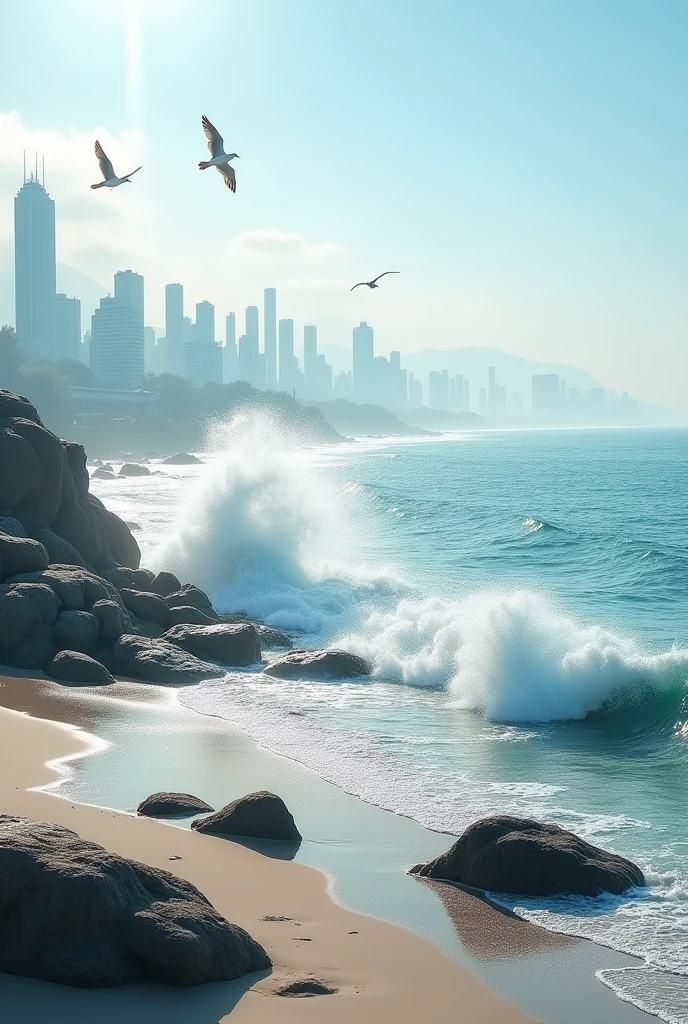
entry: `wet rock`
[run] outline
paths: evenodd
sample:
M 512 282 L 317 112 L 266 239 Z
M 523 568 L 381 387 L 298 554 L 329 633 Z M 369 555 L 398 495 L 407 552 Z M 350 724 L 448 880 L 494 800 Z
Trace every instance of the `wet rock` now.
M 495 816 L 481 820 L 470 826 L 447 852 L 429 863 L 413 867 L 412 873 L 431 878 L 451 881 L 479 889 L 523 895 L 544 896 L 559 894 L 576 894 L 584 896 L 596 896 L 605 892 L 620 894 L 631 888 L 645 885 L 642 871 L 629 860 L 589 844 L 578 836 L 555 825 L 508 816 Z
M 35 627 L 35 617 L 32 605 L 28 598 L 12 588 L 0 596 L 0 652 L 8 653 L 13 651 L 29 637 Z
M 171 572 L 160 571 L 153 579 L 147 589 L 163 597 L 167 597 L 172 594 L 181 589 L 181 584 L 177 577 Z
M 46 675 L 58 681 L 82 685 L 108 685 L 117 681 L 103 664 L 82 652 L 70 650 L 62 650 L 57 653 L 52 660 L 44 669 Z
M 115 480 L 116 477 L 113 471 L 101 466 L 92 473 L 92 478 L 96 479 L 111 480 Z
M 58 648 L 86 653 L 92 649 L 98 639 L 99 631 L 99 619 L 88 611 L 66 610 L 59 614 L 53 628 L 53 638 Z
M 162 465 L 191 465 L 202 464 L 202 460 L 192 454 L 184 452 L 179 452 L 162 460 Z
M 368 676 L 372 673 L 372 666 L 366 660 L 348 652 L 337 650 L 314 651 L 296 649 L 273 661 L 264 668 L 265 674 L 283 678 L 308 679 L 322 680 Z
M 153 817 L 164 818 L 178 816 L 188 816 L 197 812 L 212 812 L 214 808 L 201 799 L 190 794 L 171 792 L 159 792 L 149 796 L 140 803 L 137 809 L 137 814 Z
M 97 618 L 100 625 L 99 634 L 102 640 L 113 642 L 124 634 L 132 632 L 132 623 L 131 618 L 124 607 L 114 600 L 101 600 L 94 603 L 91 609 L 92 614 Z
M 302 838 L 291 814 L 281 798 L 275 794 L 265 791 L 259 791 L 237 799 L 212 815 L 192 822 L 192 829 L 205 833 L 239 836 L 266 840 L 300 842 Z
M 43 545 L 37 541 L 30 538 L 0 533 L 0 556 L 5 577 L 9 577 L 18 574 L 40 571 L 48 567 L 49 562 L 48 553 Z
M 212 659 L 225 665 L 238 666 L 245 666 L 258 663 L 261 659 L 261 648 L 257 630 L 250 624 L 234 624 L 218 623 L 211 625 L 193 625 L 179 624 L 167 630 L 162 639 L 167 641 L 198 657 Z
M 84 987 L 106 987 L 146 981 L 182 986 L 232 980 L 249 973 L 268 969 L 272 963 L 263 948 L 244 930 L 227 922 L 192 884 L 165 871 L 118 856 L 60 826 L 16 817 L 0 816 L 0 971 L 55 983 Z
M 208 614 L 192 606 L 175 606 L 169 609 L 168 622 L 170 626 L 175 626 L 180 624 L 199 625 L 212 625 L 218 621 L 216 616 Z
M 120 593 L 124 606 L 138 618 L 157 623 L 163 626 L 167 624 L 169 609 L 164 598 L 154 593 L 140 591 L 126 588 L 121 588 Z
M 122 672 L 142 681 L 166 685 L 180 685 L 197 683 L 206 679 L 217 678 L 221 673 L 217 666 L 201 660 L 172 644 L 159 639 L 151 639 L 136 635 L 125 635 L 115 642 L 113 649 L 113 656 L 122 666 Z
M 77 566 L 55 564 L 41 572 L 18 574 L 8 579 L 5 583 L 17 583 L 21 582 L 46 584 L 53 589 L 66 609 L 75 610 L 83 610 L 92 606 L 96 601 L 111 599 L 121 603 L 118 591 L 112 584 L 96 574 Z
M 147 466 L 136 463 L 124 463 L 119 470 L 119 476 L 128 477 L 150 476 L 150 471 Z
M 199 588 L 191 584 L 185 584 L 178 590 L 167 596 L 166 600 L 169 607 L 190 606 L 194 607 L 210 615 L 215 615 L 210 598 Z

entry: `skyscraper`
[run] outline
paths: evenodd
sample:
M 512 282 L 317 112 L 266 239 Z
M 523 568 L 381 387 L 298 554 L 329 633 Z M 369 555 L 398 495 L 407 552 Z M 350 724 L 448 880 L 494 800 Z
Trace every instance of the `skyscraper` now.
M 196 319 L 191 332 L 191 341 L 185 346 L 186 364 L 186 376 L 199 386 L 209 383 L 222 383 L 222 355 L 219 347 L 215 342 L 215 306 L 206 300 L 196 304 Z
M 259 342 L 259 311 L 257 306 L 247 306 L 245 312 L 245 334 L 249 337 L 255 338 L 256 341 Z
M 50 358 L 52 352 L 53 302 L 56 292 L 55 204 L 37 178 L 32 175 L 22 186 L 14 200 L 15 266 L 15 326 L 19 342 L 33 358 Z
M 90 365 L 98 384 L 102 387 L 131 390 L 139 388 L 144 368 L 144 330 L 138 310 L 126 299 L 109 296 L 101 299 L 99 307 L 92 316 L 90 351 Z
M 428 390 L 428 404 L 430 408 L 447 410 L 449 408 L 450 400 L 449 375 L 446 369 L 442 371 L 434 371 L 429 373 Z
M 195 339 L 202 344 L 208 344 L 215 343 L 215 308 L 213 304 L 206 300 L 196 304 Z
M 184 340 L 183 285 L 176 283 L 170 283 L 165 286 L 165 346 L 166 350 L 165 359 L 166 372 L 183 377 L 185 369 Z
M 303 365 L 306 388 L 307 392 L 310 397 L 316 397 L 318 389 L 318 363 L 317 340 L 317 328 L 313 325 L 305 325 L 303 333 Z
M 81 304 L 79 298 L 69 298 L 66 294 L 60 293 L 54 297 L 52 305 L 52 340 L 51 357 L 57 360 L 65 359 L 75 361 L 80 361 L 81 349 Z
M 290 319 L 279 320 L 278 330 L 279 334 L 279 389 L 292 393 L 297 388 L 298 366 L 294 353 L 294 322 Z
M 277 345 L 276 292 L 275 288 L 265 288 L 264 293 L 264 344 L 266 384 L 269 389 L 275 387 L 277 383 Z
M 227 384 L 239 379 L 238 374 L 238 357 L 236 339 L 236 320 L 234 312 L 230 312 L 226 317 L 225 322 L 225 345 L 223 351 L 223 383 Z
M 374 384 L 373 379 L 374 357 L 374 331 L 365 321 L 353 330 L 353 396 L 355 401 L 364 403 L 373 401 Z
M 115 298 L 129 302 L 137 311 L 142 327 L 145 323 L 144 308 L 144 280 L 142 276 L 130 270 L 116 272 L 114 279 L 114 292 Z

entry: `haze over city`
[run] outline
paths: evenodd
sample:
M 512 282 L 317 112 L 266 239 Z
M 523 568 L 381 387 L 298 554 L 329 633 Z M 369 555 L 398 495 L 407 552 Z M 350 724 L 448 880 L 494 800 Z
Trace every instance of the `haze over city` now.
M 222 316 L 260 302 L 264 286 L 277 287 L 283 316 L 318 325 L 320 345 L 351 346 L 351 329 L 363 320 L 375 326 L 378 353 L 489 345 L 526 358 L 581 367 L 612 391 L 685 411 L 686 217 L 682 196 L 687 166 L 686 134 L 677 132 L 687 77 L 679 43 L 688 15 L 682 3 L 663 3 L 658 15 L 647 3 L 557 5 L 497 3 L 482 6 L 435 3 L 422 20 L 414 4 L 397 4 L 393 18 L 381 7 L 354 3 L 336 11 L 311 2 L 237 7 L 207 0 L 195 6 L 131 2 L 115 9 L 68 0 L 58 9 L 32 0 L 5 13 L 8 34 L 22 39 L 38 18 L 42 29 L 25 53 L 19 46 L 0 71 L 3 101 L 0 126 L 0 320 L 12 323 L 12 201 L 22 181 L 22 151 L 46 155 L 46 186 L 58 205 L 57 260 L 87 275 L 108 292 L 114 272 L 131 267 L 146 277 L 146 322 L 164 328 L 164 284 L 183 281 L 190 309 L 207 298 Z M 195 168 L 205 149 L 197 121 L 206 106 L 242 157 L 236 203 Z M 133 185 L 109 195 L 90 192 L 93 138 L 99 136 L 116 167 L 144 166 Z M 72 80 L 56 95 L 43 84 L 77 61 L 85 82 L 125 75 L 123 89 L 82 89 Z M 350 285 L 391 265 L 404 272 L 378 291 L 348 293 Z M 110 41 L 106 54 L 89 44 L 90 30 Z M 246 102 L 236 103 L 236 84 L 247 83 Z M 50 43 L 59 26 L 60 52 Z M 224 49 L 228 31 L 233 42 L 229 57 Z

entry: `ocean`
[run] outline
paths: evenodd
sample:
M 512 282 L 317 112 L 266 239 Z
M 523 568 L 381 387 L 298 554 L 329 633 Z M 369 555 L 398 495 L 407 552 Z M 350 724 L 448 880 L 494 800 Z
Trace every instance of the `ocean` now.
M 506 812 L 552 821 L 641 864 L 649 887 L 621 898 L 532 900 L 498 897 L 503 904 L 546 928 L 590 939 L 641 958 L 645 966 L 598 974 L 621 997 L 673 1024 L 688 1021 L 688 488 L 687 431 L 613 430 L 490 431 L 417 439 L 367 439 L 319 448 L 292 448 L 264 421 L 240 417 L 214 428 L 202 467 L 151 467 L 151 477 L 91 482 L 108 507 L 136 525 L 145 566 L 170 569 L 208 590 L 218 610 L 246 612 L 293 633 L 304 646 L 335 645 L 368 657 L 375 668 L 371 681 L 338 683 L 280 681 L 255 672 L 230 672 L 225 679 L 182 690 L 180 700 L 189 707 L 234 721 L 267 748 L 299 760 L 347 791 L 436 830 L 456 833 L 483 815 Z

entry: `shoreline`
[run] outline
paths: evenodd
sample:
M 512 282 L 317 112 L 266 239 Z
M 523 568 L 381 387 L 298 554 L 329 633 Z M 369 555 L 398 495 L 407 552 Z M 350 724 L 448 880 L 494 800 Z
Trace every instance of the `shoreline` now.
M 140 824 L 142 819 L 120 812 L 131 807 L 121 759 L 139 748 L 130 736 L 139 727 L 139 746 L 152 746 L 151 758 L 161 754 L 160 742 L 179 759 L 187 743 L 203 764 L 225 773 L 224 802 L 252 789 L 269 787 L 271 777 L 300 824 L 304 811 L 292 805 L 300 790 L 307 786 L 306 802 L 317 805 L 318 834 L 313 836 L 313 824 L 306 819 L 306 838 L 294 870 L 320 869 L 325 898 L 343 913 L 364 913 L 365 919 L 424 946 L 484 992 L 495 992 L 521 1010 L 499 1003 L 507 1016 L 490 1017 L 495 1020 L 538 1019 L 550 1024 L 579 1020 L 583 1014 L 615 1024 L 639 1024 L 653 1018 L 619 999 L 593 976 L 596 969 L 637 965 L 641 962 L 586 941 L 555 934 L 500 911 L 484 898 L 441 883 L 421 883 L 406 876 L 398 859 L 416 860 L 447 847 L 446 836 L 429 832 L 417 823 L 359 800 L 325 781 L 304 766 L 261 748 L 226 720 L 204 715 L 178 704 L 174 691 L 139 684 L 117 683 L 117 692 L 66 688 L 47 681 L 32 681 L 32 673 L 4 678 L 0 681 L 0 704 L 40 719 L 67 723 L 92 745 L 71 759 L 90 756 L 87 772 L 81 760 L 64 775 L 48 781 L 38 795 L 45 799 L 59 794 L 61 802 L 81 801 L 74 806 Z M 82 776 L 102 775 L 109 758 L 117 779 L 113 790 L 115 810 L 105 810 L 101 804 L 110 802 L 105 791 L 93 794 L 78 788 Z M 147 778 L 137 800 L 159 788 L 198 790 L 181 784 L 185 773 L 175 763 L 176 777 L 169 767 L 161 769 L 170 780 L 166 786 Z M 353 833 L 342 841 L 338 830 L 329 835 L 333 820 L 343 818 Z M 315 999 L 322 1015 L 333 999 Z M 177 825 L 174 830 L 190 837 L 198 836 Z M 70 790 L 70 795 L 54 793 L 61 784 Z M 238 845 L 221 840 L 221 846 L 236 851 Z M 139 770 L 151 771 L 152 763 L 142 763 Z M 427 851 L 417 847 L 420 841 L 431 844 Z

